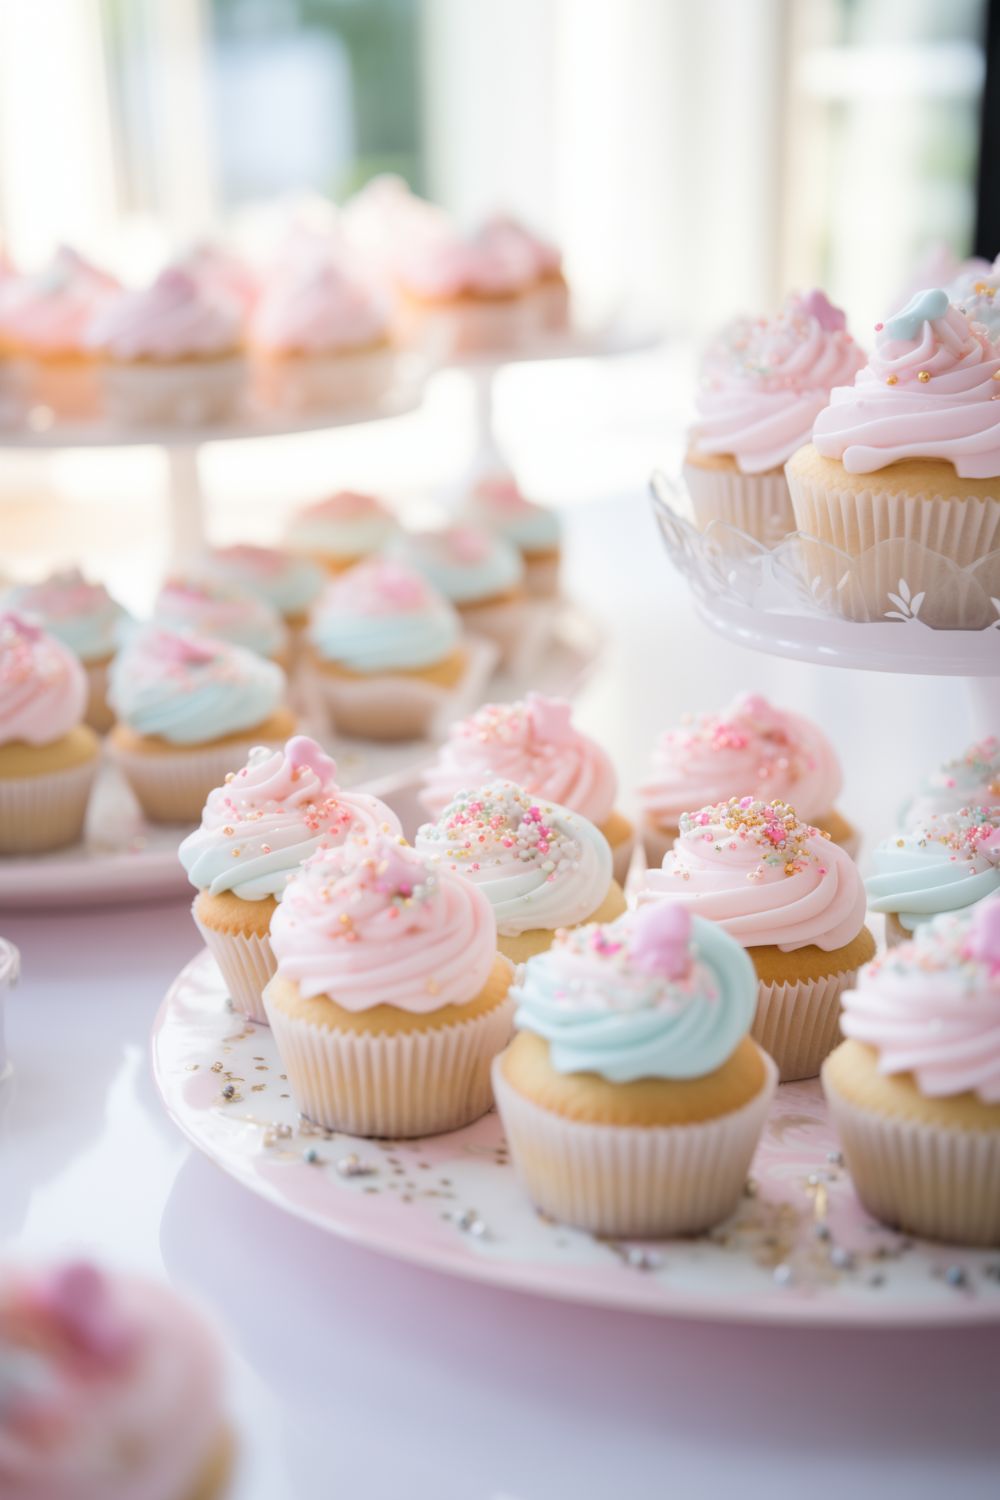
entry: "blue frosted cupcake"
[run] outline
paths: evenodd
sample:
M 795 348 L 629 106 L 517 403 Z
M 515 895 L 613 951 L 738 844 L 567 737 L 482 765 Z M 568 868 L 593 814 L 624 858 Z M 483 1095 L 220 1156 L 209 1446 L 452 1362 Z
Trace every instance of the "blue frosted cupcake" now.
M 469 521 L 494 532 L 520 551 L 525 571 L 525 583 L 529 594 L 538 597 L 553 597 L 558 591 L 562 525 L 556 512 L 529 499 L 523 495 L 512 474 L 499 472 L 483 477 L 473 488 L 466 507 Z
M 966 807 L 956 812 L 928 816 L 916 826 L 885 839 L 872 853 L 873 874 L 865 881 L 869 909 L 886 915 L 886 935 L 889 946 L 908 940 L 920 926 L 943 912 L 963 912 L 1000 892 L 1000 804 L 989 807 Z
M 509 662 L 522 644 L 527 617 L 525 605 L 525 569 L 520 552 L 510 541 L 486 529 L 466 524 L 445 529 L 414 532 L 403 535 L 395 545 L 394 554 L 428 579 L 434 588 L 454 605 L 467 629 L 496 643 L 504 663 Z

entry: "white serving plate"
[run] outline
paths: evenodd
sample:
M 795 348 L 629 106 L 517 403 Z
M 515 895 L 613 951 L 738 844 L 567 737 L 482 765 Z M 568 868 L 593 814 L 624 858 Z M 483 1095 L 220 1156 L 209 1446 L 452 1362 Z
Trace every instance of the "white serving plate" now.
M 923 1327 L 1000 1321 L 1000 1251 L 975 1251 L 915 1241 L 878 1226 L 862 1211 L 840 1161 L 818 1082 L 781 1086 L 752 1169 L 751 1188 L 734 1217 L 713 1234 L 685 1240 L 637 1243 L 602 1240 L 539 1216 L 525 1197 L 508 1161 L 499 1118 L 493 1113 L 466 1130 L 418 1141 L 367 1141 L 321 1131 L 298 1117 L 268 1028 L 244 1021 L 230 1010 L 219 972 L 205 951 L 182 971 L 166 996 L 154 1026 L 151 1050 L 155 1079 L 168 1112 L 188 1138 L 237 1181 L 291 1215 L 367 1247 L 446 1272 L 551 1297 L 660 1314 L 743 1322 Z

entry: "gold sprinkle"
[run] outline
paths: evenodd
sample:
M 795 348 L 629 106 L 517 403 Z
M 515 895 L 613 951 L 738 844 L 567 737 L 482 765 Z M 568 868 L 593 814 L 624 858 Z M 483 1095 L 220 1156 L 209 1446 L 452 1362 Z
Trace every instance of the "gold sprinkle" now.
M 920 370 L 917 377 L 921 383 L 926 383 L 930 381 L 931 377 L 930 372 L 925 370 Z
M 890 374 L 886 379 L 886 385 L 894 385 L 898 383 L 898 377 L 894 374 Z

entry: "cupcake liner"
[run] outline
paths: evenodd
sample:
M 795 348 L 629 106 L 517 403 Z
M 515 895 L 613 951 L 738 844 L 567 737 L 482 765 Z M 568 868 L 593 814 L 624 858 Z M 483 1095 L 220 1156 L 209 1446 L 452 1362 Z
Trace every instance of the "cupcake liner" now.
M 59 358 L 34 358 L 26 356 L 12 361 L 15 381 L 27 406 L 44 405 L 60 420 L 70 422 L 93 421 L 101 414 L 101 391 L 97 361 L 86 356 Z
M 464 625 L 469 632 L 491 641 L 499 651 L 499 665 L 510 672 L 521 675 L 532 670 L 537 663 L 551 632 L 553 616 L 552 606 L 543 600 L 519 597 L 492 604 L 458 607 Z
M 1000 500 L 900 494 L 827 489 L 791 471 L 788 480 L 808 578 L 819 580 L 817 595 L 825 595 L 830 612 L 858 622 L 872 622 L 917 612 L 923 623 L 937 629 L 981 629 L 996 618 L 990 599 L 1000 591 L 1000 554 L 975 575 L 959 572 L 1000 549 Z M 917 610 L 912 602 L 920 596 Z
M 443 1133 L 469 1124 L 489 1111 L 493 1102 L 490 1075 L 491 1060 L 511 1039 L 514 1004 L 509 997 L 483 1015 L 443 1027 L 388 1035 L 330 1030 L 271 1007 L 265 990 L 264 1005 L 294 1100 L 301 1113 L 325 1128 L 362 1136 L 404 1138 Z
M 260 357 L 254 365 L 254 395 L 259 404 L 268 409 L 293 413 L 366 407 L 383 396 L 393 382 L 397 355 L 389 347 L 364 351 L 321 354 L 294 353 L 275 358 Z
M 490 299 L 462 298 L 452 302 L 428 303 L 404 297 L 397 311 L 402 339 L 428 352 L 433 358 L 443 360 L 464 354 L 475 355 L 516 349 L 532 339 L 538 329 L 530 292 L 509 297 Z
M 240 357 L 180 360 L 168 362 L 107 363 L 102 370 L 102 386 L 108 417 L 127 426 L 166 425 L 187 428 L 224 420 L 232 416 L 242 396 L 245 378 L 245 361 Z
M 239 771 L 252 748 L 260 744 L 277 749 L 282 748 L 283 742 L 257 736 L 250 732 L 246 738 L 198 748 L 163 752 L 135 752 L 124 750 L 111 741 L 108 745 L 108 753 L 127 780 L 146 817 L 156 823 L 198 823 L 209 792 L 223 783 L 227 773 Z
M 272 951 L 268 934 L 229 933 L 208 927 L 193 913 L 195 923 L 218 966 L 236 1010 L 258 1024 L 268 1024 L 262 998 L 262 991 L 276 971 L 276 960 Z
M 558 554 L 552 555 L 541 554 L 535 557 L 527 553 L 523 555 L 525 567 L 525 585 L 528 593 L 532 598 L 552 600 L 558 597 L 560 582 L 560 558 Z
M 736 469 L 715 469 L 687 462 L 682 469 L 688 490 L 696 526 L 703 532 L 714 519 L 737 528 L 766 545 L 774 546 L 793 530 L 795 525 L 788 483 L 782 470 L 770 471 L 760 474 L 746 474 Z
M 856 970 L 849 970 L 838 974 L 795 982 L 759 983 L 757 1009 L 750 1033 L 760 1047 L 773 1058 L 778 1067 L 781 1083 L 818 1076 L 823 1061 L 842 1039 L 839 1027 L 841 994 L 853 981 Z
M 100 764 L 96 755 L 86 763 L 46 774 L 0 780 L 0 855 L 34 854 L 75 844 L 82 838 L 89 796 Z
M 111 657 L 107 659 L 83 663 L 88 681 L 88 699 L 85 715 L 85 722 L 99 734 L 106 734 L 116 720 L 107 700 L 108 673 Z
M 983 1132 L 948 1128 L 892 1118 L 863 1109 L 832 1088 L 824 1071 L 823 1084 L 830 1113 L 858 1196 L 867 1211 L 885 1223 L 922 1237 L 973 1245 L 1000 1245 L 1000 1129 Z
M 701 1232 L 727 1218 L 739 1202 L 778 1079 L 773 1061 L 765 1056 L 766 1082 L 758 1094 L 740 1109 L 708 1121 L 664 1127 L 614 1126 L 569 1120 L 525 1098 L 504 1077 L 501 1057 L 493 1063 L 493 1088 L 515 1168 L 535 1206 L 556 1218 L 596 1234 L 626 1237 L 663 1237 Z

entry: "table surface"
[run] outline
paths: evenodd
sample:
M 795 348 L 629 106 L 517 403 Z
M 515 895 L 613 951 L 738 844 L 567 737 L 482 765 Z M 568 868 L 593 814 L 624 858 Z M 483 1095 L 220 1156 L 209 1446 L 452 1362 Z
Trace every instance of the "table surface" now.
M 188 1147 L 162 1110 L 149 1073 L 150 1024 L 170 979 L 199 946 L 185 902 L 55 914 L 0 914 L 0 927 L 23 951 L 23 981 L 8 1004 L 8 1037 L 16 1075 L 0 1092 L 0 1243 L 23 1260 L 78 1251 L 168 1280 L 212 1308 L 229 1350 L 231 1408 L 241 1443 L 233 1500 L 290 1500 L 301 1495 L 506 1500 L 739 1493 L 744 1496 L 879 1494 L 888 1486 L 909 1497 L 996 1496 L 1000 1462 L 999 1331 L 883 1332 L 722 1327 L 575 1307 L 455 1281 L 338 1242 L 246 1193 Z M 571 511 L 567 550 L 569 589 L 608 624 L 606 656 L 579 698 L 578 722 L 602 738 L 617 757 L 626 809 L 654 735 L 684 711 L 716 708 L 742 687 L 760 690 L 824 723 L 842 750 L 847 782 L 840 806 L 874 839 L 889 826 L 898 796 L 925 766 L 964 747 L 969 709 L 961 682 L 822 669 L 754 655 L 716 639 L 699 623 L 659 549 L 648 507 L 639 494 Z

